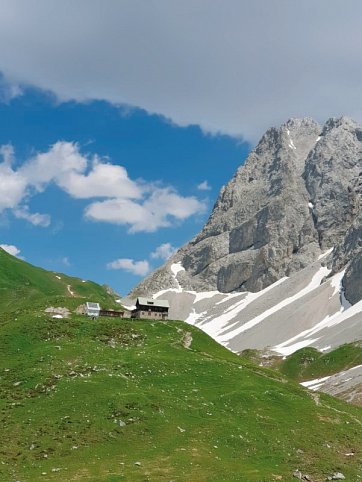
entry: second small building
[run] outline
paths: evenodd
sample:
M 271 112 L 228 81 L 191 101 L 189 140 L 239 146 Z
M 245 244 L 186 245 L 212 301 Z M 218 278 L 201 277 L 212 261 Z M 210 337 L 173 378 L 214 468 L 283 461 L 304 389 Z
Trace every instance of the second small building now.
M 168 300 L 164 300 L 156 299 L 151 298 L 139 297 L 136 302 L 136 307 L 132 313 L 132 318 L 143 319 L 164 320 L 168 319 L 169 305 Z

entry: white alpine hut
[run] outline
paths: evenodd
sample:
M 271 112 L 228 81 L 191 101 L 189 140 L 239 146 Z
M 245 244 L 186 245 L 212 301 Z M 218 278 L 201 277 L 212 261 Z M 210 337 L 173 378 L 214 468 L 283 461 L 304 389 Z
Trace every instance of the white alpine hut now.
M 86 302 L 86 314 L 90 317 L 94 319 L 99 317 L 100 313 L 100 308 L 101 310 L 99 303 L 90 302 Z

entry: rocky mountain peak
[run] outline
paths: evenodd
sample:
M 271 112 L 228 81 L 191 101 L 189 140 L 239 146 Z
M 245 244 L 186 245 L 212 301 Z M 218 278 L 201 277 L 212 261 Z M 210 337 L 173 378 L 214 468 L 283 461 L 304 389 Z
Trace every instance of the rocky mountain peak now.
M 327 120 L 324 126 L 323 130 L 323 134 L 324 136 L 326 132 L 332 131 L 330 130 L 335 129 L 341 128 L 347 130 L 351 129 L 355 129 L 359 127 L 358 123 L 352 119 L 346 116 L 343 116 L 339 117 L 332 117 Z
M 151 275 L 134 290 L 133 294 L 144 293 L 150 294 L 161 289 L 182 287 L 198 291 L 218 290 L 222 292 L 247 291 L 259 291 L 280 279 L 304 268 L 314 261 L 326 250 L 343 244 L 346 234 L 356 222 L 360 200 L 362 161 L 362 127 L 347 117 L 329 119 L 323 127 L 309 117 L 301 119 L 290 119 L 281 126 L 268 129 L 243 165 L 239 167 L 234 176 L 222 189 L 206 225 L 196 237 L 178 251 L 167 264 Z M 174 275 L 169 267 L 178 262 L 184 269 Z M 345 253 L 347 249 L 338 251 Z

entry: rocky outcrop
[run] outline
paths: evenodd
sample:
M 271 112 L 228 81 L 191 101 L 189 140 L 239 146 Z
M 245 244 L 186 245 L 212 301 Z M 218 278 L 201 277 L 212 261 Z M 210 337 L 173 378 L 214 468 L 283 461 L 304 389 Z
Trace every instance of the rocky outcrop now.
M 202 231 L 189 243 L 182 248 L 164 265 L 143 281 L 131 294 L 151 294 L 168 288 L 201 291 L 217 290 L 221 292 L 257 291 L 262 290 L 283 277 L 307 267 L 329 248 L 335 248 L 329 263 L 334 271 L 347 266 L 344 284 L 347 295 L 353 300 L 362 299 L 362 293 L 354 288 L 357 279 L 361 280 L 361 266 L 355 256 L 360 254 L 361 224 L 359 217 L 362 168 L 362 127 L 345 117 L 338 119 L 329 119 L 323 127 L 310 118 L 290 120 L 278 128 L 270 128 L 228 184 L 222 188 L 212 212 Z M 173 273 L 171 267 L 179 262 L 183 269 Z
M 358 214 L 360 196 L 359 175 L 362 170 L 362 127 L 348 118 L 331 119 L 325 124 L 319 141 L 308 156 L 303 177 L 313 205 L 312 211 L 315 224 L 319 237 L 319 243 L 322 249 L 327 249 L 332 246 L 336 246 L 341 243 Z

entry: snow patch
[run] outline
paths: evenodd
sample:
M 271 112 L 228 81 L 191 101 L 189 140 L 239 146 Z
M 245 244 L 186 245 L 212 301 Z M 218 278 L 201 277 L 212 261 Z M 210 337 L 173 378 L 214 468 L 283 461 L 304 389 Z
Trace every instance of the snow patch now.
M 172 264 L 170 268 L 173 275 L 173 277 L 177 285 L 177 288 L 178 292 L 182 292 L 182 289 L 180 284 L 177 279 L 178 272 L 185 271 L 185 268 L 183 267 L 181 262 L 179 262 L 177 263 Z
M 208 292 L 203 292 L 195 293 L 195 298 L 194 303 L 196 303 L 204 299 L 208 299 L 220 294 L 220 292 L 218 291 L 210 291 Z
M 316 339 L 306 339 L 304 340 L 291 345 L 285 346 L 283 345 L 286 343 L 283 343 L 274 347 L 273 346 L 273 350 L 286 357 L 290 355 L 296 351 L 307 346 L 308 346 L 318 340 L 318 338 L 314 338 Z
M 184 271 L 185 271 L 185 268 L 183 267 L 181 262 L 176 263 L 172 264 L 170 268 L 172 272 L 174 277 L 176 277 L 179 272 Z
M 179 288 L 170 288 L 162 290 L 161 290 L 153 295 L 153 298 L 157 299 L 158 298 L 159 298 L 165 294 L 168 293 L 182 293 L 184 292 L 181 287 Z
M 233 298 L 238 297 L 242 295 L 247 295 L 247 292 L 243 292 L 233 293 L 227 294 L 219 292 L 219 294 L 225 295 L 224 296 L 224 298 L 216 303 L 215 306 L 226 302 Z
M 324 352 L 330 350 L 331 348 L 331 346 L 329 345 L 325 347 L 319 349 L 320 352 Z
M 54 315 L 53 314 L 52 318 L 60 319 L 64 318 L 62 315 L 58 314 Z
M 308 206 L 310 209 L 314 209 L 314 205 L 311 201 L 310 203 L 309 201 Z
M 287 134 L 290 139 L 289 142 L 289 147 L 295 150 L 296 150 L 296 148 L 293 141 L 290 137 L 290 131 L 289 129 L 285 130 L 287 131 Z
M 60 276 L 56 275 L 56 278 L 60 280 L 62 278 Z
M 331 284 L 331 285 L 334 289 L 334 291 L 331 297 L 335 296 L 337 293 L 339 296 L 341 306 L 340 311 L 342 312 L 348 309 L 352 306 L 351 304 L 345 297 L 343 284 L 342 283 L 345 272 L 345 270 L 343 270 L 332 277 Z
M 318 258 L 318 260 L 320 260 L 329 255 L 333 251 L 334 247 L 333 247 L 329 249 L 325 252 L 321 254 Z
M 331 297 L 335 296 L 336 294 L 340 294 L 341 290 L 342 281 L 345 271 L 346 270 L 344 270 L 334 275 L 331 279 L 331 285 L 334 289 L 333 293 L 332 293 Z
M 310 283 L 296 294 L 283 300 L 279 303 L 267 310 L 261 314 L 245 323 L 241 326 L 230 332 L 229 332 L 221 338 L 223 341 L 227 341 L 253 327 L 268 317 L 276 312 L 292 303 L 298 299 L 303 297 L 307 294 L 320 286 L 321 280 L 331 272 L 327 267 L 321 267 L 318 271 L 313 277 Z M 255 295 L 262 295 L 267 290 L 263 290 Z M 287 278 L 282 278 L 279 282 L 284 280 Z M 270 287 L 270 288 L 276 285 L 276 283 Z
M 196 311 L 194 308 L 193 310 L 185 321 L 187 323 L 191 325 L 195 325 L 199 319 L 200 318 L 206 314 L 206 312 L 196 313 Z
M 327 379 L 328 380 L 331 376 L 327 376 L 325 377 L 308 381 L 300 383 L 300 385 L 301 385 L 314 391 L 321 387 Z
M 339 324 L 343 322 L 349 318 L 357 314 L 362 313 L 362 299 L 361 301 L 352 306 L 344 311 L 339 311 L 332 315 L 327 316 L 313 327 L 302 332 L 288 340 L 280 344 L 273 347 L 273 350 L 284 354 L 284 348 L 291 347 L 295 347 L 299 342 L 292 344 L 299 339 L 301 339 L 312 336 L 321 331 Z M 308 339 L 308 344 L 312 344 L 320 338 L 317 338 L 313 340 Z M 295 351 L 300 348 L 296 348 Z
M 243 296 L 243 298 L 226 309 L 222 315 L 208 318 L 204 316 L 204 319 L 198 325 L 204 331 L 220 343 L 224 344 L 229 341 L 229 337 L 221 338 L 220 334 L 231 326 L 235 325 L 237 321 L 230 325 L 229 326 L 229 321 L 233 319 L 249 304 L 287 279 L 289 279 L 286 277 L 282 278 L 272 285 L 256 293 L 249 292 L 225 295 L 223 302 L 228 301 L 236 296 Z M 220 302 L 216 304 L 222 303 Z

